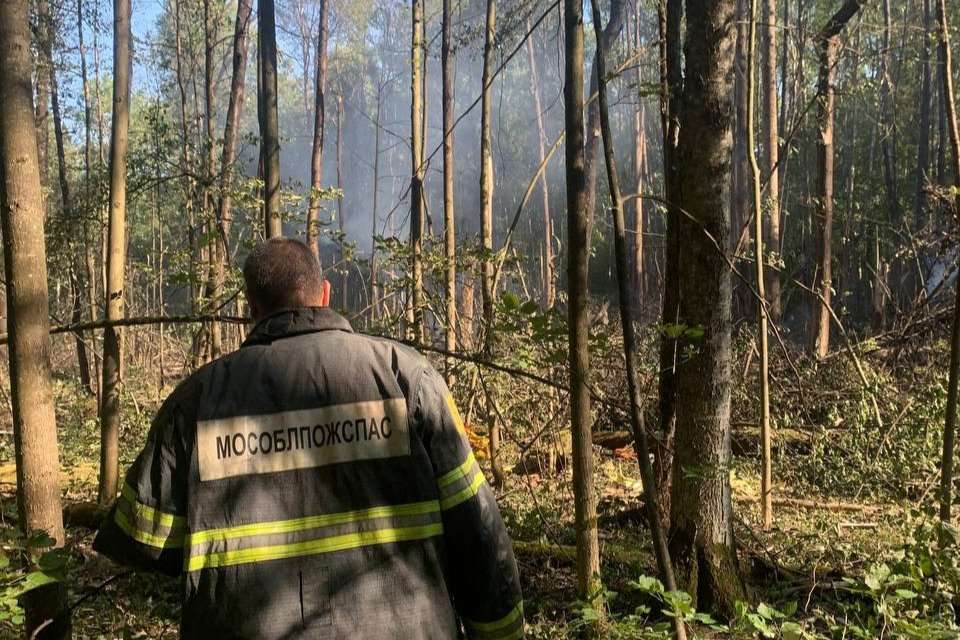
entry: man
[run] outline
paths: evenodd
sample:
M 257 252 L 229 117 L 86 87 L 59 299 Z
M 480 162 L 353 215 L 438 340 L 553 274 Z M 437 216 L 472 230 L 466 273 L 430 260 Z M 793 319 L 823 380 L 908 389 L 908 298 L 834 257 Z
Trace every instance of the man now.
M 93 547 L 121 562 L 183 576 L 182 639 L 450 639 L 458 637 L 460 619 L 470 639 L 497 640 L 523 638 L 522 605 L 516 564 L 498 508 L 465 438 L 462 421 L 442 379 L 421 355 L 392 341 L 353 334 L 346 320 L 323 306 L 323 281 L 318 263 L 305 245 L 293 239 L 275 238 L 256 246 L 243 266 L 247 297 L 256 325 L 239 350 L 205 366 L 183 381 L 160 408 L 143 450 L 128 473 L 120 495 Z

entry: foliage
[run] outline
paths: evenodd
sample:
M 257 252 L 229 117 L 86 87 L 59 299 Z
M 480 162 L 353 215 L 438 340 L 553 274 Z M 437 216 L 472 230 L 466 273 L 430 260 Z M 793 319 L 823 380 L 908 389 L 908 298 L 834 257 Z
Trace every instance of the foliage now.
M 20 604 L 20 597 L 29 591 L 50 583 L 64 580 L 68 554 L 61 548 L 54 549 L 55 541 L 42 531 L 35 531 L 28 535 L 16 528 L 0 528 L 0 630 L 12 631 L 20 628 L 24 620 L 23 611 Z

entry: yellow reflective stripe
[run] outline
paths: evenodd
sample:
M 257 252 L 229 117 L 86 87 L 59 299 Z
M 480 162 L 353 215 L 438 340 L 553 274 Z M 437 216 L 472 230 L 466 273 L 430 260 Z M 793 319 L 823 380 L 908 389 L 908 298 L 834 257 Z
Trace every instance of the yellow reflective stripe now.
M 471 450 L 464 462 L 456 468 L 440 477 L 437 481 L 438 488 L 442 489 L 462 478 L 466 478 L 471 468 L 476 461 Z
M 425 526 L 367 531 L 295 543 L 222 552 L 192 557 L 187 562 L 186 571 L 194 571 L 203 569 L 302 556 L 351 549 L 376 544 L 420 539 L 442 535 L 443 527 L 441 522 Z
M 476 495 L 480 487 L 484 481 L 483 473 L 478 468 L 475 476 L 472 482 L 465 488 L 453 495 L 441 501 L 440 505 L 443 510 L 447 510 L 467 500 Z
M 140 529 L 130 522 L 126 515 L 118 510 L 115 514 L 114 520 L 121 530 L 133 539 L 143 544 L 163 549 L 166 548 L 179 548 L 183 546 L 183 534 L 171 531 L 167 536 L 157 535 Z
M 189 534 L 187 539 L 190 546 L 205 542 L 250 536 L 296 532 L 330 525 L 347 523 L 386 517 L 420 515 L 439 512 L 440 508 L 439 502 L 435 500 L 424 502 L 393 506 L 383 506 L 354 511 L 312 516 L 281 521 L 266 522 L 200 531 Z
M 445 401 L 448 408 L 452 415 L 456 429 L 462 433 L 466 433 L 464 423 L 457 407 L 454 401 L 452 394 L 446 394 Z
M 162 527 L 172 528 L 185 525 L 185 517 L 167 513 L 155 509 L 139 501 L 135 490 L 125 482 L 120 495 L 129 502 L 135 515 Z
M 506 616 L 498 620 L 490 622 L 476 622 L 469 620 L 465 620 L 466 625 L 471 632 L 475 632 L 484 638 L 500 640 L 515 640 L 523 637 L 524 631 L 521 618 L 523 613 L 523 604 L 521 600 Z M 519 620 L 521 624 L 519 628 L 511 630 L 510 628 L 518 622 Z M 507 635 L 501 635 L 497 632 L 509 634 Z

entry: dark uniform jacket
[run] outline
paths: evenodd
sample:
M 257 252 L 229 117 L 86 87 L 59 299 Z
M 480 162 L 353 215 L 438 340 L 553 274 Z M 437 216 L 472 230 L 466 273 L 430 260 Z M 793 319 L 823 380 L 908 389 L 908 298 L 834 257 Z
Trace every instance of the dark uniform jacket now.
M 203 367 L 180 384 L 159 410 L 144 448 L 129 471 L 120 496 L 95 541 L 94 548 L 123 563 L 149 567 L 183 577 L 182 639 L 456 639 L 459 619 L 472 640 L 502 640 L 523 638 L 523 615 L 517 567 L 495 500 L 465 438 L 463 423 L 443 380 L 420 354 L 395 342 L 354 334 L 344 319 L 328 309 L 308 308 L 277 313 L 258 323 L 240 349 Z

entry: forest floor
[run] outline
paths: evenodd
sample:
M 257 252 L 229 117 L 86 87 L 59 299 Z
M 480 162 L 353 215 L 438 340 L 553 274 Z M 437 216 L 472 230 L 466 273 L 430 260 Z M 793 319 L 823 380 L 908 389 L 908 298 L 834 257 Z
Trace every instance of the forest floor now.
M 666 638 L 663 609 L 678 611 L 704 637 L 839 638 L 864 637 L 960 638 L 953 611 L 960 603 L 960 566 L 954 538 L 944 543 L 933 518 L 946 371 L 943 323 L 916 336 L 900 336 L 908 345 L 871 341 L 854 350 L 867 377 L 866 387 L 852 359 L 838 354 L 819 364 L 781 357 L 774 360 L 775 524 L 769 532 L 761 530 L 759 506 L 759 464 L 751 376 L 750 335 L 738 336 L 734 367 L 732 484 L 736 541 L 751 600 L 732 617 L 715 623 L 674 599 L 663 596 L 648 577 L 656 575 L 644 517 L 637 463 L 628 447 L 596 447 L 595 455 L 606 615 L 603 638 Z M 508 474 L 497 496 L 518 553 L 530 639 L 574 638 L 578 629 L 596 616 L 575 598 L 572 478 L 569 468 L 549 468 L 544 440 L 561 443 L 562 437 L 545 438 L 565 426 L 562 395 L 504 375 L 483 380 L 499 391 L 501 414 L 515 417 L 506 423 Z M 92 529 L 72 525 L 67 531 L 66 572 L 76 638 L 176 638 L 180 591 L 176 579 L 130 572 L 91 552 Z M 81 392 L 66 363 L 55 384 L 64 502 L 85 503 L 95 498 L 99 440 L 95 399 Z M 15 630 L 18 551 L 23 535 L 16 529 L 15 470 L 9 412 L 0 412 L 0 539 L 4 569 L 0 571 L 0 638 L 19 637 Z M 126 469 L 137 451 L 170 380 L 161 391 L 151 366 L 129 366 L 123 390 L 125 419 L 121 437 L 121 465 Z M 602 355 L 595 364 L 604 373 L 596 384 L 607 398 L 622 397 L 622 374 L 610 376 Z M 615 431 L 623 416 L 599 403 L 595 416 L 600 433 Z M 477 397 L 458 391 L 458 400 L 470 424 Z

